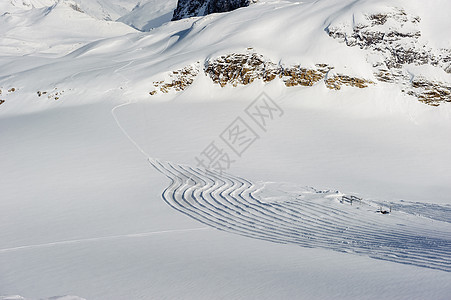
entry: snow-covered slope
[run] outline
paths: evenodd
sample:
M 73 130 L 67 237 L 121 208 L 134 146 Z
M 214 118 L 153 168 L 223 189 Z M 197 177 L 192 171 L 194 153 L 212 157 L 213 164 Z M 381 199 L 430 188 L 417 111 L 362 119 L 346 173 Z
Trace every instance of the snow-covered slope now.
M 164 1 L 156 0 L 149 0 L 144 3 L 141 2 L 136 5 L 131 12 L 119 18 L 118 21 L 122 22 L 142 31 L 149 31 L 150 29 L 158 27 L 167 22 L 171 21 L 174 10 L 176 7 L 177 1 L 175 0 Z
M 72 5 L 73 7 L 81 12 L 85 12 L 97 19 L 110 21 L 114 20 L 127 13 L 140 2 L 138 1 L 116 0 L 112 1 L 108 0 L 88 1 L 84 0 L 7 0 L 2 2 L 1 9 L 7 11 L 13 11 L 21 9 L 29 9 L 48 7 L 60 3 L 66 3 Z
M 78 0 L 12 0 L 0 2 L 0 13 L 6 13 L 17 12 L 23 10 L 32 10 L 38 8 L 50 7 L 56 5 L 66 5 L 79 12 L 88 15 L 94 19 L 108 21 L 120 21 L 132 26 L 140 30 L 148 30 L 152 28 L 157 27 L 166 22 L 170 21 L 177 4 L 177 0 L 164 1 L 154 0 L 145 0 L 141 1 L 135 0 L 100 0 L 96 1 Z
M 347 82 L 368 82 L 367 86 L 380 87 L 386 89 L 394 87 L 412 98 L 434 105 L 451 101 L 449 65 L 449 47 L 445 47 L 439 36 L 426 39 L 421 36 L 422 29 L 431 26 L 427 23 L 428 15 L 422 20 L 415 11 L 404 10 L 402 1 L 388 4 L 383 1 L 357 2 L 350 6 L 345 3 L 338 2 L 332 5 L 327 1 L 300 4 L 295 2 L 276 2 L 270 1 L 256 4 L 232 13 L 210 15 L 200 19 L 188 19 L 171 23 L 153 30 L 150 34 L 139 34 L 120 36 L 81 47 L 66 58 L 60 58 L 63 65 L 68 58 L 86 59 L 96 52 L 107 50 L 115 57 L 109 68 L 105 66 L 101 76 L 108 77 L 108 81 L 116 87 L 123 78 L 114 75 L 115 65 L 121 62 L 125 64 L 133 61 L 137 68 L 126 68 L 123 73 L 130 79 L 137 97 L 144 97 L 158 88 L 141 80 L 158 82 L 166 80 L 167 73 L 198 63 L 201 69 L 219 57 L 236 53 L 242 55 L 249 51 L 263 57 L 263 63 L 275 64 L 275 72 L 260 75 L 272 80 L 274 75 L 293 77 L 289 81 L 298 81 L 291 73 L 301 77 L 304 72 L 317 72 L 318 66 L 327 71 L 318 82 L 324 81 L 326 87 L 337 89 Z M 166 21 L 168 6 L 162 6 L 161 15 L 148 23 L 140 21 L 133 24 L 124 17 L 124 21 L 141 30 L 148 30 L 155 24 Z M 68 33 L 61 42 L 62 49 L 72 49 L 83 44 L 75 44 L 71 36 L 75 34 L 68 28 L 79 21 L 57 30 Z M 8 50 L 29 53 L 37 48 L 19 47 L 19 36 L 16 43 L 7 42 L 9 38 L 4 43 Z M 6 22 L 11 24 L 6 36 L 14 37 L 18 24 L 4 16 Z M 244 72 L 239 63 L 226 67 L 236 74 Z M 23 35 L 33 41 L 39 28 L 37 27 Z M 109 51 L 114 44 L 128 45 L 117 52 Z M 73 67 L 64 69 L 69 77 L 82 75 L 72 71 Z M 53 52 L 56 48 L 40 41 L 47 52 Z M 96 28 L 103 34 L 103 26 L 97 26 L 86 21 L 87 26 Z M 384 25 L 377 25 L 376 15 L 384 20 Z M 40 86 L 36 89 L 52 89 L 56 86 Z M 41 72 L 37 69 L 27 73 Z M 120 81 L 111 80 L 112 75 Z M 80 13 L 73 11 L 81 19 Z M 157 58 L 155 50 L 161 54 Z M 47 14 L 44 20 L 51 18 Z M 71 9 L 64 5 L 64 10 Z M 110 36 L 105 32 L 104 37 Z M 36 90 L 30 92 L 35 95 Z
M 90 42 L 100 39 L 133 32 L 133 29 L 121 23 L 100 21 L 84 13 L 72 2 L 61 1 L 49 6 L 38 6 L 34 1 L 32 6 L 26 9 L 13 12 L 4 12 L 0 18 L 0 47 L 2 55 L 22 55 L 35 54 L 39 55 L 54 54 L 61 56 L 80 47 Z
M 0 242 L 0 299 L 50 299 L 59 294 L 61 299 L 206 299 L 228 298 L 289 299 L 446 299 L 450 293 L 451 193 L 451 118 L 449 58 L 450 42 L 443 28 L 451 28 L 448 1 L 366 0 L 273 1 L 263 0 L 238 10 L 169 22 L 176 1 L 90 1 L 16 0 L 0 2 L 0 153 Z

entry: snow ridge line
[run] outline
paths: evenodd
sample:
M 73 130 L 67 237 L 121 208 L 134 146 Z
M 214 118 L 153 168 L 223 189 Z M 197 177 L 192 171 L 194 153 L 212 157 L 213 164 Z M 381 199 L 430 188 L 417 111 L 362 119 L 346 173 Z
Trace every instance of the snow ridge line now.
M 404 214 L 397 215 L 396 222 L 403 226 L 394 226 L 381 214 L 359 210 L 351 211 L 341 208 L 321 194 L 316 195 L 317 199 L 305 200 L 295 200 L 273 203 L 264 203 L 254 196 L 257 188 L 253 183 L 245 179 L 227 174 L 220 174 L 212 171 L 173 164 L 169 162 L 164 163 L 154 159 L 149 159 L 150 163 L 159 171 L 169 178 L 171 183 L 162 193 L 163 200 L 174 209 L 204 224 L 220 230 L 266 241 L 287 244 L 294 244 L 304 247 L 329 249 L 342 252 L 348 252 L 388 261 L 451 272 L 451 233 L 448 223 L 443 222 L 439 228 L 430 229 L 418 220 L 406 219 Z

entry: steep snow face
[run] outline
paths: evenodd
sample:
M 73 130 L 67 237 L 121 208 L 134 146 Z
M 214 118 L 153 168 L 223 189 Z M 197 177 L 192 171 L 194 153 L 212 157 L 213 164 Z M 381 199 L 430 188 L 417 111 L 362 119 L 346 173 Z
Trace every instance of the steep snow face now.
M 213 13 L 218 13 L 231 11 L 241 7 L 249 6 L 251 3 L 255 3 L 257 0 L 221 0 L 217 1 L 211 0 L 179 0 L 177 6 L 176 10 L 174 11 L 173 20 L 177 20 L 185 18 L 197 16 L 201 16 Z

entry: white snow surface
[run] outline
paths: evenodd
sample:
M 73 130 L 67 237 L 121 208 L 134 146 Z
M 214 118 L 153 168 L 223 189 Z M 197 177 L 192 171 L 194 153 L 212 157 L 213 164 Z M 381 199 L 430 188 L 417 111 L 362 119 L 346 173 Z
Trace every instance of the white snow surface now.
M 201 72 L 190 87 L 182 92 L 149 96 L 153 81 L 165 79 L 169 71 L 232 52 L 244 53 L 249 47 L 275 62 L 311 67 L 318 63 L 329 63 L 339 72 L 374 80 L 365 52 L 338 42 L 327 35 L 324 28 L 362 19 L 365 13 L 387 11 L 397 6 L 421 17 L 422 40 L 432 47 L 450 47 L 446 33 L 451 21 L 444 15 L 451 7 L 448 1 L 367 0 L 265 1 L 228 13 L 168 22 L 176 1 L 106 1 L 9 0 L 0 2 L 0 98 L 6 101 L 0 105 L 0 299 L 382 299 L 447 299 L 451 293 L 451 198 L 451 105 L 427 106 L 390 84 L 378 83 L 366 89 L 344 87 L 339 92 L 322 86 L 287 88 L 279 79 L 266 84 L 258 80 L 247 86 L 220 88 Z M 246 118 L 245 108 L 264 92 L 283 109 L 283 115 L 271 121 L 266 131 L 255 128 L 260 138 L 239 157 L 223 175 L 198 168 L 196 158 L 213 140 L 226 149 L 218 136 L 238 117 Z M 451 75 L 431 66 L 408 66 L 410 70 L 449 82 Z M 363 199 L 350 205 L 342 196 L 353 196 Z M 389 215 L 376 212 L 391 209 Z

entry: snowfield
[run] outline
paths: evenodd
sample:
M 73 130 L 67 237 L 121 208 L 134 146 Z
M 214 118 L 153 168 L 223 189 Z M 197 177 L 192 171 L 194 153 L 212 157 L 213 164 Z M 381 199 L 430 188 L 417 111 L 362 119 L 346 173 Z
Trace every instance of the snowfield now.
M 451 48 L 448 1 L 366 0 L 275 1 L 265 0 L 230 12 L 170 21 L 177 1 L 73 0 L 10 0 L 0 3 L 0 235 L 0 299 L 59 299 L 448 299 L 451 292 L 451 105 L 446 99 L 451 80 L 447 56 Z M 220 68 L 212 62 L 231 54 L 255 59 L 240 66 L 224 60 Z M 437 97 L 438 102 L 426 102 L 422 96 Z M 278 76 L 271 77 L 269 65 Z M 212 73 L 203 70 L 209 63 Z

